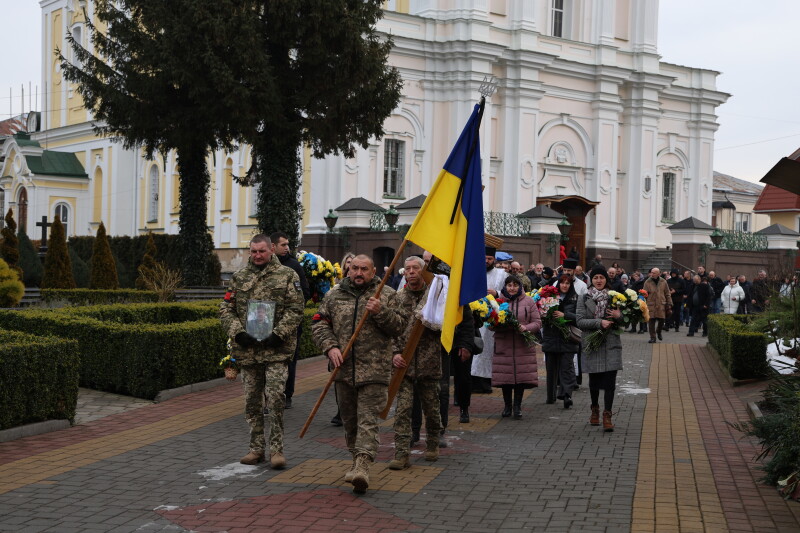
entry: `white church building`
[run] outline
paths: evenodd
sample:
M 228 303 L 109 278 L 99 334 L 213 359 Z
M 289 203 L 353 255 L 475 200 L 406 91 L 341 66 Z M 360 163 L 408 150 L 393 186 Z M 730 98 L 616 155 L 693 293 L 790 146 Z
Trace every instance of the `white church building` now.
M 605 258 L 638 261 L 656 249 L 670 246 L 669 225 L 690 216 L 712 223 L 713 158 L 717 108 L 730 96 L 716 88 L 717 71 L 662 62 L 657 49 L 658 0 L 389 0 L 378 28 L 395 39 L 390 59 L 404 79 L 403 98 L 385 124 L 385 134 L 351 159 L 333 156 L 317 160 L 303 153 L 303 238 L 327 232 L 324 215 L 343 206 L 338 227 L 368 228 L 369 216 L 348 216 L 346 205 L 377 209 L 418 204 L 420 195 L 427 194 L 478 99 L 478 86 L 485 77 L 494 76 L 499 88 L 488 101 L 480 134 L 486 217 L 512 217 L 544 204 L 567 216 L 572 225 L 569 244 L 578 246 L 582 258 L 601 252 Z M 69 49 L 64 37 L 68 32 L 89 47 L 82 6 L 92 18 L 94 0 L 41 0 L 43 97 L 37 112 L 28 114 L 27 134 L 6 135 L 0 141 L 0 208 L 12 207 L 32 236 L 34 221 L 57 214 L 67 221 L 68 235 L 93 235 L 102 220 L 111 235 L 134 235 L 149 231 L 178 233 L 176 155 L 146 160 L 140 150 L 130 150 L 92 133 L 92 118 L 74 87 L 62 78 L 53 49 Z M 230 176 L 246 172 L 251 154 L 246 146 L 235 152 L 209 155 L 212 177 L 208 223 L 223 264 L 234 268 L 255 229 L 254 190 L 235 184 Z M 400 223 L 408 223 L 414 212 L 406 209 Z

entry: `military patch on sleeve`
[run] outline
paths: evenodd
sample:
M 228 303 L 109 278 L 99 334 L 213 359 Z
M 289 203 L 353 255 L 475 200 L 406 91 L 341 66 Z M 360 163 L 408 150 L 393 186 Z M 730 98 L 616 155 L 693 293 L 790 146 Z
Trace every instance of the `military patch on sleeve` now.
M 303 290 L 299 281 L 294 281 L 294 286 L 296 290 L 296 291 L 300 292 Z
M 315 323 L 322 321 L 326 322 L 330 324 L 331 322 L 330 318 L 319 313 L 315 313 L 312 318 L 312 322 Z
M 228 290 L 225 295 L 224 297 L 224 301 L 228 302 L 232 302 L 230 301 L 235 298 L 235 289 L 234 291 L 230 290 Z

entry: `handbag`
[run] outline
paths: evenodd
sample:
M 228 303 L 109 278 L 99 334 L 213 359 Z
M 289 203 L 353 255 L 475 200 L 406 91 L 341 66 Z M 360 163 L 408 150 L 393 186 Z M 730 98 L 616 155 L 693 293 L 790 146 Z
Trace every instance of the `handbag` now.
M 576 343 L 580 344 L 582 340 L 582 330 L 574 325 L 568 325 L 569 333 L 569 340 Z

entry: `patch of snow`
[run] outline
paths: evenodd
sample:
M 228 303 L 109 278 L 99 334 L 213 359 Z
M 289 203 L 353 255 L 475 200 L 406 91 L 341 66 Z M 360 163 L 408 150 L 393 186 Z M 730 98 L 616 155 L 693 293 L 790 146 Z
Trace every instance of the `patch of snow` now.
M 797 359 L 783 355 L 787 351 L 800 344 L 800 339 L 779 339 L 777 343 L 772 342 L 767 345 L 766 355 L 769 365 L 778 373 L 786 375 L 794 373 L 797 369 Z
M 652 390 L 649 388 L 639 388 L 625 384 L 620 387 L 622 394 L 649 394 Z
M 218 481 L 236 476 L 247 477 L 255 477 L 260 475 L 259 468 L 254 465 L 244 465 L 237 462 L 209 469 L 207 470 L 195 472 L 199 475 L 211 481 Z
M 153 509 L 154 511 L 163 510 L 169 511 L 178 509 L 180 508 L 179 506 L 165 505 L 161 505 Z

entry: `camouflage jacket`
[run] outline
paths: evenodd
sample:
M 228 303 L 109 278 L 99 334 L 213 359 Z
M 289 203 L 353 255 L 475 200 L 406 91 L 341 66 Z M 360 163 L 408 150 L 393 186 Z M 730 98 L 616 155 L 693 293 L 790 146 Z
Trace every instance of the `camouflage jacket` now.
M 432 330 L 426 327 L 423 331 L 411 362 L 404 377 L 414 379 L 438 379 L 442 378 L 441 354 L 442 350 L 441 341 L 441 332 Z M 416 319 L 417 313 L 424 306 L 429 286 L 427 284 L 420 290 L 412 290 L 407 285 L 398 291 L 396 298 L 397 304 L 404 312 L 407 321 L 405 331 L 393 340 L 393 354 L 402 353 L 405 348 L 411 330 Z
M 336 380 L 355 386 L 373 383 L 388 384 L 391 376 L 392 338 L 402 333 L 407 321 L 395 304 L 396 292 L 388 286 L 383 287 L 380 297 L 382 307 L 379 313 L 369 315 L 359 335 L 336 376 Z M 332 347 L 344 350 L 365 311 L 368 299 L 374 295 L 380 282 L 375 276 L 364 289 L 358 290 L 347 277 L 327 293 L 320 304 L 318 312 L 312 320 L 312 339 L 325 355 Z
M 297 341 L 296 331 L 302 320 L 304 305 L 302 289 L 297 274 L 290 268 L 282 266 L 277 257 L 273 255 L 271 260 L 261 271 L 251 263 L 234 274 L 224 299 L 220 306 L 220 318 L 227 335 L 233 339 L 238 333 L 246 331 L 248 300 L 270 300 L 276 303 L 273 332 L 285 342 L 276 348 L 245 348 L 233 342 L 233 357 L 243 365 L 266 362 L 289 361 L 293 356 Z

